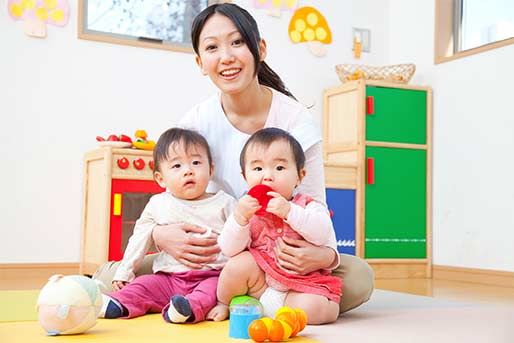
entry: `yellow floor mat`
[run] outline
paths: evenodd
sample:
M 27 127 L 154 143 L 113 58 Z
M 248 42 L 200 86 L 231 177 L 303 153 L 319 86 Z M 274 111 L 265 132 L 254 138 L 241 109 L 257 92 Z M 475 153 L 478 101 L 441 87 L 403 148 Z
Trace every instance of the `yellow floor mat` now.
M 37 320 L 36 304 L 39 293 L 39 290 L 20 290 L 18 291 L 0 291 L 0 322 L 23 321 L 32 321 Z
M 216 323 L 212 322 L 203 322 L 195 324 L 169 324 L 164 322 L 160 314 L 153 314 L 129 320 L 119 319 L 112 320 L 100 319 L 95 326 L 83 334 L 66 336 L 47 336 L 37 322 L 18 322 L 0 323 L 0 342 L 19 343 L 27 343 L 50 342 L 54 343 L 67 342 L 124 343 L 133 343 L 150 342 L 154 343 L 193 342 L 211 343 L 220 342 L 252 342 L 251 340 L 231 339 L 228 335 L 228 329 L 229 321 Z M 319 342 L 306 337 L 298 336 L 289 342 Z

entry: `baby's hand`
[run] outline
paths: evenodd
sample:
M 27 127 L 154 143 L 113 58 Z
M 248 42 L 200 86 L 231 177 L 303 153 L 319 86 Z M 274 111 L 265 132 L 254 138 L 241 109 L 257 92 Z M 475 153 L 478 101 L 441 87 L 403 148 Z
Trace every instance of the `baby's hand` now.
M 246 226 L 249 222 L 250 219 L 260 207 L 258 200 L 248 195 L 244 195 L 243 197 L 239 199 L 234 211 L 234 218 L 240 226 Z
M 286 200 L 283 196 L 276 192 L 270 192 L 266 193 L 272 197 L 267 206 L 266 211 L 275 215 L 283 219 L 287 218 L 290 210 L 291 206 L 288 200 Z
M 112 282 L 113 289 L 116 291 L 118 291 L 125 287 L 129 282 L 126 281 L 114 280 Z

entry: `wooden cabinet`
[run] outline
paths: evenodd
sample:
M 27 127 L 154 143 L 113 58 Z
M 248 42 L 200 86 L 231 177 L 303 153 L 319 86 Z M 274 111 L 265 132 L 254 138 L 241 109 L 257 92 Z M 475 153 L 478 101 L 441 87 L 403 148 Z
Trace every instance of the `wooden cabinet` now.
M 80 268 L 80 274 L 92 274 L 101 265 L 109 260 L 120 260 L 134 228 L 135 222 L 139 217 L 148 201 L 153 194 L 164 191 L 153 179 L 153 169 L 152 152 L 134 149 L 116 149 L 105 147 L 85 153 L 84 161 L 83 216 Z
M 354 237 L 354 254 L 367 259 L 375 270 L 377 277 L 431 277 L 431 92 L 430 88 L 359 80 L 326 90 L 324 94 L 324 155 L 328 206 L 334 212 L 333 219 L 340 252 L 352 253 L 345 245 Z M 354 216 L 349 216 L 348 211 L 354 211 Z

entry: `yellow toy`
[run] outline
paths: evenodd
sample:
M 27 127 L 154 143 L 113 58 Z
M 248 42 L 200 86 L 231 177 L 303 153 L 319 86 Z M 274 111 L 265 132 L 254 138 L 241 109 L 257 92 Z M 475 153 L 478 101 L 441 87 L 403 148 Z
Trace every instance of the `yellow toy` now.
M 135 148 L 145 150 L 153 150 L 155 146 L 155 142 L 152 140 L 147 140 L 147 134 L 145 130 L 137 130 L 135 133 L 135 137 L 136 137 L 135 141 L 132 143 Z
M 266 340 L 273 342 L 278 342 L 287 340 L 294 337 L 305 328 L 307 321 L 307 315 L 303 310 L 298 308 L 294 309 L 284 306 L 277 311 L 274 319 L 266 317 L 252 321 L 248 328 L 248 333 L 251 339 L 257 342 L 262 342 Z

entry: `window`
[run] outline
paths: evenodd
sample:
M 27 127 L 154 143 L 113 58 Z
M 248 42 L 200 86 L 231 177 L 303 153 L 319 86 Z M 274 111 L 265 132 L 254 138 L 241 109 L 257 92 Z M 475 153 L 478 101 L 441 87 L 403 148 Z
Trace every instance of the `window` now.
M 510 0 L 436 0 L 435 45 L 435 62 L 440 63 L 514 43 L 514 2 Z
M 201 11 L 209 5 L 220 1 L 200 0 L 79 0 L 79 38 L 119 44 L 157 48 L 178 51 L 191 52 L 190 30 L 193 19 Z

